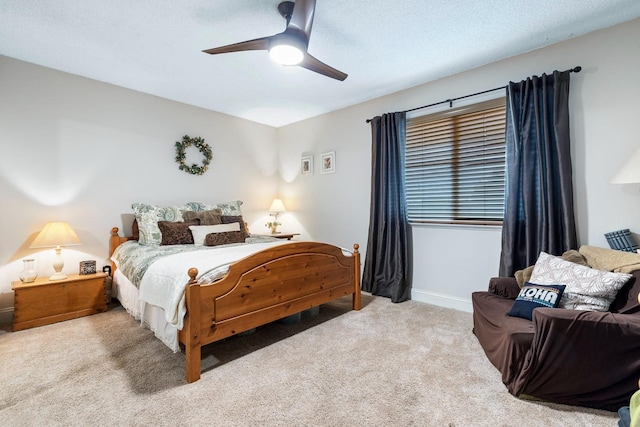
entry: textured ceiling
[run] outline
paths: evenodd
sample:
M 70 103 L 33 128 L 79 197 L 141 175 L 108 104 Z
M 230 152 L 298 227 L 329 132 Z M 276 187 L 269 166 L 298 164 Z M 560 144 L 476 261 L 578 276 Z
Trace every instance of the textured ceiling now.
M 341 0 L 318 0 L 309 48 L 309 54 L 350 75 L 343 83 L 298 67 L 284 67 L 273 63 L 264 51 L 244 52 L 210 56 L 200 50 L 274 34 L 284 30 L 285 22 L 277 11 L 277 0 L 0 0 L 0 54 L 40 65 L 278 127 L 463 71 L 640 17 L 640 0 Z

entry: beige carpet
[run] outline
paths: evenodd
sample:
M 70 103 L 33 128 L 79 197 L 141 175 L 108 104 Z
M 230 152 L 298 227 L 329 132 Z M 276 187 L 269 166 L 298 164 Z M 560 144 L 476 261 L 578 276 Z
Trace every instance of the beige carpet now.
M 515 399 L 500 382 L 499 372 L 488 362 L 472 332 L 471 314 L 411 301 L 395 305 L 387 299 L 364 296 L 365 306 L 361 312 L 349 311 L 349 300 L 344 299 L 322 307 L 319 315 L 294 325 L 272 324 L 257 330 L 254 334 L 231 338 L 208 347 L 201 381 L 187 385 L 184 379 L 184 354 L 174 354 L 118 306 L 102 314 L 14 333 L 0 333 L 0 424 L 4 426 L 78 425 L 301 426 L 601 426 L 617 426 L 616 413 Z

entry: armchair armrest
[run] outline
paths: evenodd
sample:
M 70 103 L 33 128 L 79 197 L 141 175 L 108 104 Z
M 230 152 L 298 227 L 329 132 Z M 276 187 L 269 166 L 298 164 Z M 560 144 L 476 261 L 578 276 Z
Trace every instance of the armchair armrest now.
M 510 299 L 514 299 L 519 295 L 520 289 L 515 278 L 513 277 L 492 277 L 489 282 L 489 286 L 488 290 L 489 292 L 502 297 Z
M 600 408 L 614 411 L 628 401 L 632 393 L 637 390 L 637 380 L 640 374 L 640 315 L 563 309 L 557 308 L 538 308 L 533 311 L 534 335 L 531 348 L 521 371 L 514 383 L 513 394 L 517 395 L 524 394 L 543 399 L 551 399 L 559 403 Z

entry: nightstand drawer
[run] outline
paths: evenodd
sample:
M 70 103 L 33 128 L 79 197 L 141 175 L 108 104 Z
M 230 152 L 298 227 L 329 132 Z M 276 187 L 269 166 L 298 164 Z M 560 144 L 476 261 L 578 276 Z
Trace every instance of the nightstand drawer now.
M 107 311 L 105 287 L 106 273 L 97 273 L 89 275 L 69 275 L 67 279 L 51 281 L 47 278 L 41 278 L 32 283 L 12 282 L 12 288 L 15 294 L 13 331 L 44 325 Z

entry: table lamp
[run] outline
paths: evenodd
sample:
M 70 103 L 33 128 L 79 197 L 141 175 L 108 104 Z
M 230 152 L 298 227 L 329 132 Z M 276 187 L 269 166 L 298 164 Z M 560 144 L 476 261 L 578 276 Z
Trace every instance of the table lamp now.
M 81 243 L 77 235 L 67 222 L 50 222 L 41 231 L 30 246 L 30 248 L 34 248 L 55 247 L 55 255 L 53 265 L 55 273 L 48 280 L 61 280 L 68 277 L 61 272 L 64 262 L 61 253 L 62 246 L 80 245 Z
M 278 217 L 279 213 L 286 211 L 285 207 L 283 203 L 280 199 L 276 198 L 272 203 L 269 209 L 270 215 L 275 217 L 274 221 L 268 223 L 267 225 L 271 228 L 272 234 L 277 234 L 277 226 L 281 224 L 278 221 Z

